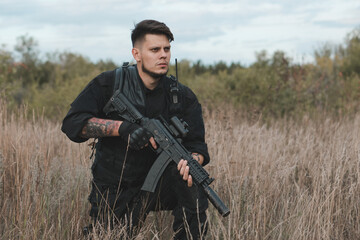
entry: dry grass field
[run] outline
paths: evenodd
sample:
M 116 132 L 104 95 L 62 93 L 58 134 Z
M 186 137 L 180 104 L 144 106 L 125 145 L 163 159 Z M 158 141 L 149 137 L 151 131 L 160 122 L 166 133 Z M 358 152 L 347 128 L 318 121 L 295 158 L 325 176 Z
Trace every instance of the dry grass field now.
M 240 120 L 231 111 L 219 110 L 205 113 L 208 143 L 212 160 L 206 168 L 216 179 L 212 186 L 232 210 L 228 218 L 222 218 L 211 206 L 208 212 L 210 228 L 206 239 L 330 239 L 360 239 L 360 115 L 350 119 L 334 120 L 327 118 L 315 121 L 304 118 L 296 123 L 289 121 L 278 121 L 266 126 L 258 122 L 250 123 Z M 26 116 L 24 109 L 9 113 L 5 103 L 1 101 L 0 106 L 0 239 L 84 239 L 81 234 L 82 228 L 89 223 L 88 213 L 89 207 L 87 200 L 90 178 L 90 150 L 86 143 L 76 144 L 67 139 L 60 130 L 60 123 L 51 122 L 41 116 Z M 172 234 L 171 225 L 172 215 L 167 212 L 151 214 L 137 239 L 170 239 Z M 93 239 L 114 239 L 123 230 L 119 228 L 111 232 L 101 229 L 93 233 Z

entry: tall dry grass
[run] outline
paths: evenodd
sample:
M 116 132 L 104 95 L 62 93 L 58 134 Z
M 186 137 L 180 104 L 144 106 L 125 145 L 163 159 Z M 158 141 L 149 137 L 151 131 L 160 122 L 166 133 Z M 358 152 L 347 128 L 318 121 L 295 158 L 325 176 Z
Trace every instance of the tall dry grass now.
M 254 123 L 242 122 L 232 111 L 219 110 L 205 113 L 207 136 L 212 161 L 206 168 L 216 180 L 212 185 L 231 209 L 231 214 L 226 218 L 222 218 L 211 206 L 209 210 L 209 226 L 208 239 L 360 239 L 360 187 L 359 181 L 360 147 L 360 114 L 352 119 L 313 121 L 305 119 L 296 123 L 289 121 L 274 122 L 270 126 Z M 89 149 L 86 144 L 76 144 L 71 142 L 60 132 L 60 123 L 53 123 L 40 116 L 36 117 L 26 116 L 23 111 L 8 113 L 5 103 L 0 103 L 0 195 L 0 239 L 78 239 L 82 237 L 81 228 L 89 223 L 87 197 L 89 192 L 90 170 Z M 169 239 L 172 235 L 170 222 L 173 218 L 168 212 L 151 214 L 137 239 Z M 123 230 L 117 228 L 114 232 L 101 231 L 93 234 L 93 239 L 114 239 Z

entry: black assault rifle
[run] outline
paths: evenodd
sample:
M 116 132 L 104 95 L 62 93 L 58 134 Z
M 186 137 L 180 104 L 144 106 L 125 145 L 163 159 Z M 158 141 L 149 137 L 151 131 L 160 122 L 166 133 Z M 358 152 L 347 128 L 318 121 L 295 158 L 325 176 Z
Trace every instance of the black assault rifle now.
M 204 189 L 204 191 L 210 201 L 223 217 L 229 215 L 230 211 L 213 189 L 209 186 L 214 179 L 209 177 L 209 175 L 203 167 L 193 158 L 191 153 L 181 144 L 181 137 L 185 137 L 188 131 L 186 122 L 180 120 L 176 117 L 171 118 L 171 124 L 169 124 L 160 116 L 160 120 L 156 119 L 150 119 L 143 116 L 118 89 L 104 108 L 105 112 L 115 111 L 120 116 L 129 122 L 136 123 L 151 132 L 157 144 L 158 148 L 155 150 L 159 155 L 153 164 L 146 178 L 142 187 L 144 191 L 154 192 L 158 182 L 165 169 L 170 162 L 174 161 L 177 165 L 181 159 L 187 160 L 191 176 L 196 184 Z

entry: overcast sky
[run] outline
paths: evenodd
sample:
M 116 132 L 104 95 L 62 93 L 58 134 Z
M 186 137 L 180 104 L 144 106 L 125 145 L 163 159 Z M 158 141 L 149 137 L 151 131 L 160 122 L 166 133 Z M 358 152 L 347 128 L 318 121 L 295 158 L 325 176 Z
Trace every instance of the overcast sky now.
M 193 61 L 200 60 L 207 64 L 211 64 L 222 60 L 228 63 L 239 62 L 247 65 L 255 60 L 255 53 L 266 49 L 270 54 L 277 50 L 282 50 L 295 61 L 299 62 L 311 60 L 313 51 L 325 43 L 342 44 L 347 33 L 360 26 L 360 0 L 276 0 L 272 1 L 256 0 L 205 0 L 201 1 L 189 0 L 138 0 L 134 1 L 112 0 L 0 0 L 0 44 L 6 44 L 6 49 L 13 50 L 17 37 L 27 34 L 35 38 L 38 42 L 41 53 L 60 51 L 68 51 L 81 54 L 95 61 L 102 59 L 111 59 L 117 63 L 132 60 L 130 35 L 135 23 L 145 19 L 155 19 L 166 23 L 174 34 L 175 40 L 172 44 L 172 58 L 185 59 Z

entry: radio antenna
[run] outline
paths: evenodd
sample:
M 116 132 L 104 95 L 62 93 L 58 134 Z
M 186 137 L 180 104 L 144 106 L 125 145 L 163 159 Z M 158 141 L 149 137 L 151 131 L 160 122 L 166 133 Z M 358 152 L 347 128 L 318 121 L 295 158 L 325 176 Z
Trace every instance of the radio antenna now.
M 175 65 L 176 77 L 177 81 L 178 79 L 178 73 L 177 62 L 177 58 L 175 58 Z

